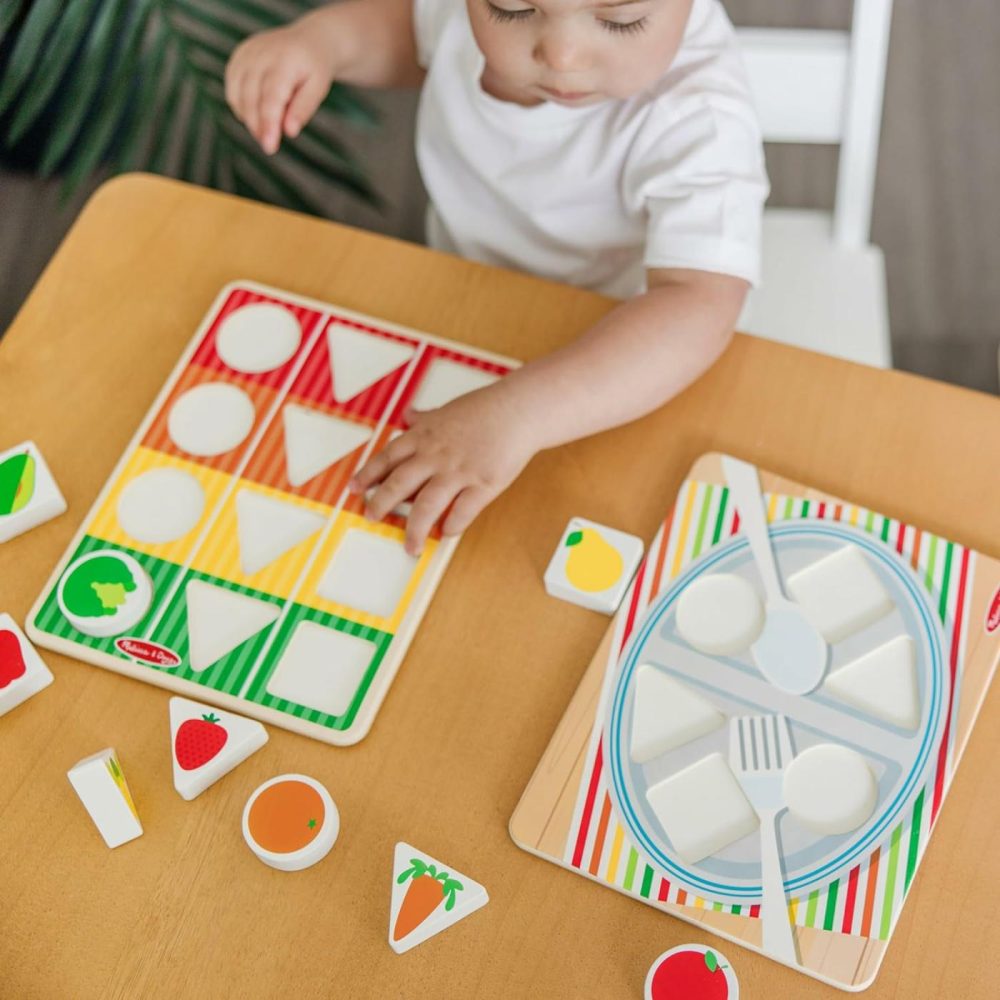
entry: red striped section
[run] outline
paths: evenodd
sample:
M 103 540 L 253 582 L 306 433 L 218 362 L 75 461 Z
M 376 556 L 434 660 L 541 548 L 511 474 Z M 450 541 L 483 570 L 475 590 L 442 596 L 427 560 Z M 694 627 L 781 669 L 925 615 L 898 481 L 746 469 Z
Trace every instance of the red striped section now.
M 670 889 L 670 883 L 666 878 L 661 878 L 660 881 L 657 896 L 657 900 L 663 902 L 667 901 Z
M 856 901 L 860 869 L 860 866 L 856 866 L 850 871 L 847 888 L 842 925 L 842 933 L 847 934 L 851 933 L 851 928 L 853 923 L 854 911 Z
M 760 904 L 753 904 L 750 908 L 749 913 L 750 917 L 755 919 L 760 917 Z
M 660 543 L 652 584 L 650 591 L 651 599 L 659 593 L 667 551 L 669 547 L 669 542 L 673 519 L 673 509 L 672 509 L 661 530 Z
M 191 362 L 210 370 L 215 374 L 224 373 L 227 377 L 233 374 L 218 355 L 216 348 L 216 339 L 220 328 L 225 319 L 245 306 L 257 303 L 269 303 L 281 306 L 293 314 L 298 321 L 302 332 L 300 347 L 289 361 L 273 370 L 257 374 L 242 374 L 244 378 L 276 390 L 283 384 L 306 342 L 323 315 L 314 310 L 244 288 L 237 288 L 230 295 L 213 320 L 208 331 L 196 349 Z
M 731 535 L 735 535 L 738 533 L 740 524 L 740 519 L 738 511 L 734 511 L 730 532 Z
M 826 508 L 827 506 L 825 502 L 821 501 L 818 507 L 817 516 L 820 520 L 825 518 Z
M 906 531 L 906 525 L 900 522 L 898 526 L 895 549 L 899 555 L 903 555 Z
M 642 586 L 648 560 L 643 560 L 639 567 L 633 587 L 631 599 L 622 638 L 620 650 L 624 648 L 633 630 L 641 597 Z
M 602 744 L 598 743 L 595 759 L 576 842 L 572 862 L 573 867 L 581 868 L 587 834 L 594 807 L 599 779 L 602 767 Z
M 948 707 L 943 737 L 940 746 L 930 821 L 934 823 L 942 801 L 950 736 L 950 729 L 955 691 L 955 686 L 961 635 L 961 626 L 963 618 L 969 562 L 969 551 L 963 548 L 961 567 L 954 618 L 950 657 L 950 681 Z

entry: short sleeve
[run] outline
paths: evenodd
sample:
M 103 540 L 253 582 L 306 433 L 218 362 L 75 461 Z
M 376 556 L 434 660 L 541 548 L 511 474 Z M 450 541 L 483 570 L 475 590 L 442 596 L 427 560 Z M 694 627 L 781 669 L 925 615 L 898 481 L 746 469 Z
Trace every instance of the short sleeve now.
M 454 16 L 457 10 L 464 7 L 464 0 L 414 0 L 413 19 L 418 64 L 424 69 L 428 68 L 449 19 Z
M 686 268 L 733 275 L 757 286 L 760 279 L 760 250 L 763 207 L 769 193 L 760 129 L 752 105 L 730 95 L 690 96 L 661 115 L 654 108 L 641 139 L 633 149 L 625 176 L 626 198 L 644 211 L 647 222 L 644 264 L 646 268 Z

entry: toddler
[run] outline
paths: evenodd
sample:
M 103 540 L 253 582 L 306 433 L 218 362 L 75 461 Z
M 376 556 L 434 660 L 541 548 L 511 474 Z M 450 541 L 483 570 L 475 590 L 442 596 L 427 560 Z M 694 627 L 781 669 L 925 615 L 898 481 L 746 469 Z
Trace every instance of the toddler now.
M 283 136 L 294 138 L 315 112 L 334 80 L 366 87 L 421 86 L 416 138 L 418 164 L 430 198 L 426 234 L 431 247 L 601 291 L 624 300 L 575 342 L 436 410 L 409 413 L 407 430 L 357 472 L 350 488 L 372 493 L 366 512 L 376 520 L 413 495 L 406 546 L 415 555 L 440 517 L 445 534 L 459 533 L 516 478 L 535 453 L 638 418 L 666 402 L 701 375 L 726 348 L 749 287 L 758 280 L 761 209 L 768 193 L 762 143 L 732 27 L 718 0 L 348 0 L 312 11 L 289 26 L 250 37 L 234 51 L 226 71 L 226 100 L 268 154 L 276 151 Z

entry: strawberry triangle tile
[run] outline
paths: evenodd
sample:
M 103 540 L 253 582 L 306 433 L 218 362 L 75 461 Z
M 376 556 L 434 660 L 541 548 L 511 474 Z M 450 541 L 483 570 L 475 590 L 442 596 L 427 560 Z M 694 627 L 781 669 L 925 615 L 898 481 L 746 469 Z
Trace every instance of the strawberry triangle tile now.
M 401 954 L 420 944 L 485 906 L 489 898 L 483 886 L 404 842 L 398 842 L 395 849 L 388 942 L 395 952 Z
M 268 734 L 260 723 L 205 705 L 176 696 L 171 698 L 169 704 L 173 777 L 176 790 L 186 800 L 192 800 L 268 742 Z

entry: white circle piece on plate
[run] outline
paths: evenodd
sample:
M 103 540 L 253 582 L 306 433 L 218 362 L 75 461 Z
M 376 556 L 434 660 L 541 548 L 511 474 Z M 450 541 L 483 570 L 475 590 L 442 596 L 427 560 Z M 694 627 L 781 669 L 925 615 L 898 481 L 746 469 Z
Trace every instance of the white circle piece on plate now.
M 117 504 L 117 515 L 120 526 L 131 537 L 146 544 L 162 544 L 174 541 L 184 536 L 198 524 L 205 507 L 205 494 L 201 485 L 193 475 L 178 468 L 162 467 L 144 472 L 128 483 L 120 495 Z
M 257 374 L 273 370 L 286 363 L 296 352 L 301 341 L 302 332 L 298 320 L 288 309 L 273 303 L 254 303 L 242 307 L 231 313 L 223 320 L 216 336 L 216 350 L 223 362 L 232 369 L 249 374 Z
M 57 602 L 62 613 L 75 628 L 90 636 L 104 638 L 124 633 L 138 623 L 148 611 L 153 597 L 152 583 L 146 571 L 132 556 L 113 548 L 90 553 L 73 562 L 64 573 L 57 588 Z
M 170 438 L 179 449 L 195 456 L 208 457 L 224 454 L 240 445 L 249 434 L 255 421 L 255 409 L 250 397 L 243 389 L 221 382 L 213 382 L 195 386 L 175 401 L 168 418 L 168 430 Z
M 692 646 L 702 652 L 712 655 L 731 655 L 748 649 L 760 634 L 765 621 L 763 604 L 754 587 L 743 577 L 732 574 L 721 573 L 704 576 L 690 584 L 678 598 L 676 614 L 676 627 L 681 636 Z
M 834 744 L 819 744 L 809 748 L 796 756 L 786 770 L 783 782 L 784 797 L 790 813 L 808 829 L 821 834 L 833 836 L 850 832 L 863 825 L 873 813 L 877 799 L 877 784 L 873 773 L 862 755 L 852 749 Z
M 267 865 L 282 871 L 298 871 L 315 865 L 329 853 L 338 838 L 340 826 L 339 812 L 330 794 L 322 784 L 311 777 L 295 773 L 276 776 L 260 785 L 250 796 L 243 811 L 242 830 L 245 841 L 256 856 Z

